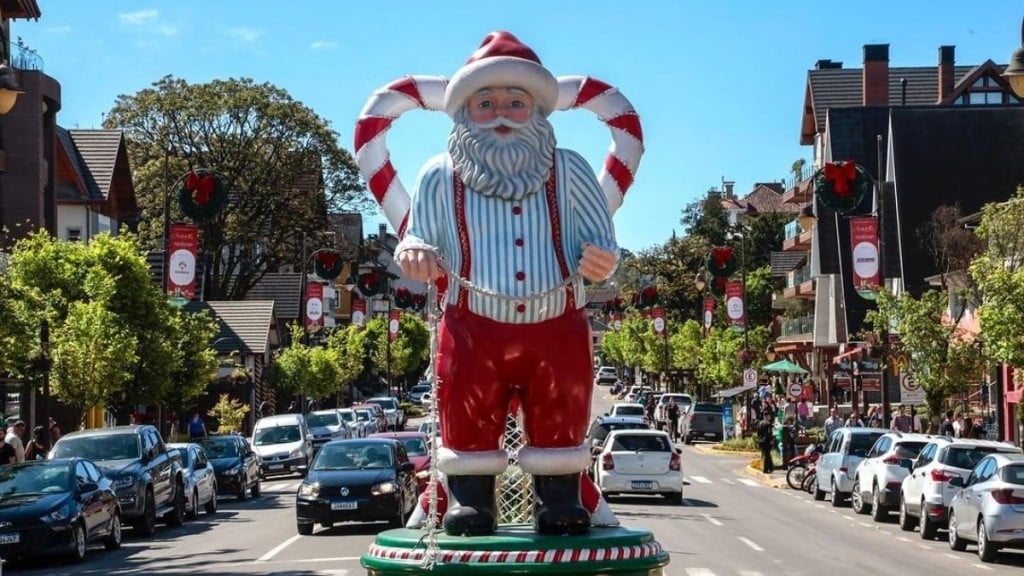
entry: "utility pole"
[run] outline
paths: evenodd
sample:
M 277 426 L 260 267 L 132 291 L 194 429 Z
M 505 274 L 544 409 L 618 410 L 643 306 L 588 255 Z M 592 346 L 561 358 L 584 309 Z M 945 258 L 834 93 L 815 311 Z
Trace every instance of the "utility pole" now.
M 886 277 L 884 265 L 885 257 L 885 201 L 884 186 L 885 174 L 883 170 L 884 140 L 882 135 L 878 133 L 876 141 L 877 162 L 875 186 L 875 196 L 877 204 L 878 232 L 879 237 L 878 242 L 879 246 L 878 265 L 881 284 L 879 294 L 886 289 Z M 881 361 L 881 388 L 882 424 L 884 429 L 889 429 L 891 413 L 888 395 L 889 375 L 890 371 L 888 365 L 890 348 L 888 326 L 883 331 L 880 347 L 882 356 Z M 913 406 L 911 416 L 913 420 Z

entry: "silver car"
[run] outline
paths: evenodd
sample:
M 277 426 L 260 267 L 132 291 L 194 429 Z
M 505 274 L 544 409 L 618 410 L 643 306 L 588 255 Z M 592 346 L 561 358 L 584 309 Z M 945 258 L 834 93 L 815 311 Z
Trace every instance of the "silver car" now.
M 951 501 L 949 524 L 949 545 L 955 551 L 964 551 L 969 542 L 977 543 L 979 559 L 984 562 L 993 562 L 1000 548 L 1024 548 L 1024 455 L 1014 454 L 994 453 L 980 460 L 966 479 L 952 478 L 950 485 L 960 488 Z
M 217 510 L 217 485 L 214 469 L 204 448 L 196 443 L 174 443 L 167 445 L 167 448 L 177 450 L 181 456 L 181 460 L 186 496 L 185 501 L 186 516 L 192 519 L 198 517 L 199 508 L 203 507 L 208 514 L 214 514 Z

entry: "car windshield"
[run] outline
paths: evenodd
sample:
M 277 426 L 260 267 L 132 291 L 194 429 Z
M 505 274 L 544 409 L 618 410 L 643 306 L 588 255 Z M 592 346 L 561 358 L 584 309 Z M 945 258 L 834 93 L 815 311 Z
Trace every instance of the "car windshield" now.
M 897 444 L 894 451 L 894 456 L 901 459 L 913 459 L 917 457 L 920 452 L 927 443 L 925 442 L 902 442 Z
M 664 436 L 647 434 L 641 435 L 624 435 L 620 434 L 615 436 L 611 447 L 612 451 L 626 451 L 630 452 L 645 451 L 672 452 L 672 447 L 668 438 Z
M 345 442 L 334 444 L 328 444 L 321 448 L 313 464 L 313 470 L 344 470 L 367 469 L 375 468 L 380 469 L 392 467 L 391 453 L 387 446 L 376 444 L 365 444 Z
M 141 455 L 138 436 L 132 433 L 127 434 L 95 435 L 62 438 L 55 444 L 51 458 L 81 457 L 99 462 L 113 460 L 139 459 Z
M 885 433 L 881 431 L 876 433 L 860 434 L 852 434 L 850 439 L 849 448 L 849 454 L 857 456 L 864 456 L 877 440 Z
M 432 385 L 426 384 L 424 385 L 418 385 L 413 387 L 410 392 L 413 393 L 421 393 L 429 391 Z
M 603 442 L 611 431 L 616 430 L 648 429 L 649 427 L 642 423 L 605 423 L 598 427 L 595 431 L 593 439 Z
M 426 442 L 421 438 L 403 438 L 401 441 L 405 448 L 408 455 L 413 456 L 421 456 L 427 454 L 427 449 Z
M 635 406 L 620 406 L 616 407 L 614 413 L 618 416 L 643 416 L 645 413 L 644 407 L 639 405 Z
M 321 427 L 336 426 L 340 424 L 340 418 L 337 412 L 332 412 L 328 413 L 313 413 L 308 415 L 307 420 L 308 427 Z
M 996 452 L 996 450 L 988 447 L 960 447 L 954 446 L 949 448 L 946 458 L 944 463 L 949 466 L 965 469 L 973 469 L 978 462 L 987 455 Z
M 285 425 L 283 426 L 275 426 L 259 429 L 254 436 L 254 445 L 259 446 L 298 442 L 301 438 L 298 425 Z
M 207 452 L 210 458 L 214 459 L 221 458 L 228 458 L 238 456 L 237 443 L 229 440 L 207 440 L 201 443 Z
M 0 467 L 0 499 L 18 495 L 31 494 L 42 494 L 66 492 L 71 491 L 69 469 L 66 463 L 59 463 L 51 465 L 45 464 L 27 464 Z
M 1008 465 L 1002 468 L 1000 472 L 1000 478 L 1005 482 L 1017 485 L 1024 485 L 1024 465 L 1018 464 Z
M 369 410 L 356 410 L 356 417 L 358 421 L 371 421 L 371 416 Z
M 355 422 L 357 419 L 355 412 L 348 410 L 339 411 L 339 415 L 344 422 Z
M 371 403 L 376 404 L 385 410 L 390 410 L 398 408 L 397 402 L 393 399 L 377 399 L 368 401 Z

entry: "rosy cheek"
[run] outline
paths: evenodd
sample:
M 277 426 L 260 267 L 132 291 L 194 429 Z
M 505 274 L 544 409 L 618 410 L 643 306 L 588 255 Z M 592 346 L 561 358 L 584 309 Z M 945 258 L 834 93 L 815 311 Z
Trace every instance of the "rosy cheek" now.
M 469 110 L 469 117 L 471 121 L 478 123 L 489 121 L 494 118 L 494 108 L 487 108 L 471 107 Z

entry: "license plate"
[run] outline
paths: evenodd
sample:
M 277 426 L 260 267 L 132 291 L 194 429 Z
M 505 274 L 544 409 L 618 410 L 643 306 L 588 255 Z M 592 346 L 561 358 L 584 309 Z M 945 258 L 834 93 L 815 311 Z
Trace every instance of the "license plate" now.
M 4 534 L 0 534 L 0 544 L 14 544 L 20 542 L 20 537 L 19 533 L 6 533 Z
M 274 470 L 283 469 L 284 465 L 282 464 L 271 464 L 270 466 L 269 464 L 269 469 Z
M 653 483 L 650 481 L 634 481 L 631 483 L 632 489 L 639 490 L 649 490 L 653 488 Z
M 354 501 L 333 501 L 331 504 L 331 510 L 353 510 L 357 509 L 358 504 Z
M 715 433 L 711 432 L 705 432 L 704 435 L 706 437 L 715 437 L 716 435 Z

